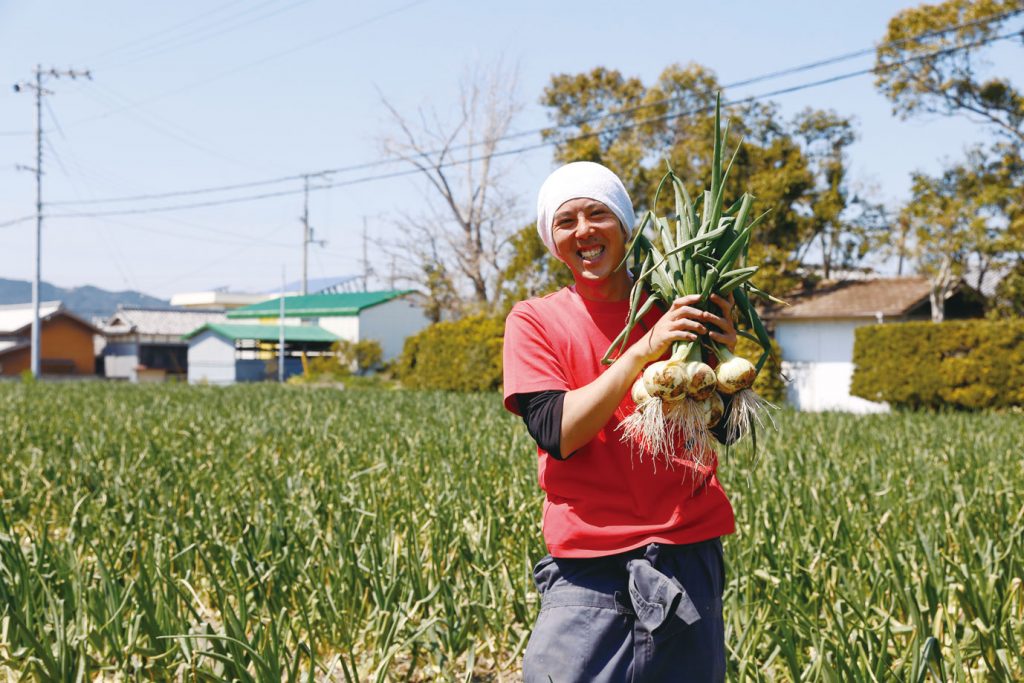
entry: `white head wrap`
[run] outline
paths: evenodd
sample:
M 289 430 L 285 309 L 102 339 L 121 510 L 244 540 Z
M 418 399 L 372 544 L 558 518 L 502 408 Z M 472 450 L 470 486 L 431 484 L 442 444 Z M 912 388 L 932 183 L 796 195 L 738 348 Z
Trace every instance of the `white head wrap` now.
M 560 206 L 570 200 L 580 198 L 594 199 L 603 203 L 615 214 L 624 230 L 627 241 L 631 238 L 635 225 L 635 214 L 630 198 L 623 184 L 616 174 L 601 164 L 583 161 L 569 163 L 552 172 L 541 187 L 538 198 L 538 234 L 551 253 L 558 259 L 552 235 L 552 224 L 554 215 Z

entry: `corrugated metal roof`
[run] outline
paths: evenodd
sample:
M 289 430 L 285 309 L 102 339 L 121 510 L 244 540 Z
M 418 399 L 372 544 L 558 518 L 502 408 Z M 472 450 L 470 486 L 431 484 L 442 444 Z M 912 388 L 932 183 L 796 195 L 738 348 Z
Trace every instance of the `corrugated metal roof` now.
M 361 275 L 339 275 L 339 276 L 316 278 L 308 278 L 306 282 L 306 291 L 311 294 L 334 293 L 342 291 L 353 291 L 362 279 Z M 290 291 L 296 295 L 303 291 L 303 283 L 300 279 L 285 284 L 280 288 L 275 287 L 262 293 L 269 295 L 278 295 L 283 291 L 287 295 Z
M 317 317 L 358 315 L 361 311 L 409 293 L 412 290 L 390 290 L 382 291 L 329 294 L 317 294 L 302 296 L 284 297 L 286 317 Z M 245 318 L 262 318 L 275 317 L 279 315 L 280 298 L 275 299 L 235 309 L 227 313 L 229 319 Z
M 209 330 L 229 339 L 236 340 L 242 339 L 264 341 L 278 341 L 281 327 L 273 325 L 222 323 L 207 323 L 183 336 L 187 339 Z M 306 325 L 285 325 L 285 342 L 333 342 L 339 339 L 336 335 L 318 326 Z
M 33 313 L 33 307 L 31 303 L 0 306 L 0 334 L 14 332 L 32 323 Z M 61 302 L 57 301 L 40 302 L 40 317 L 43 318 L 61 309 Z
M 134 333 L 148 335 L 182 336 L 204 324 L 224 322 L 226 318 L 223 310 L 217 311 L 189 309 L 130 307 L 121 307 L 102 327 L 103 332 L 109 335 Z

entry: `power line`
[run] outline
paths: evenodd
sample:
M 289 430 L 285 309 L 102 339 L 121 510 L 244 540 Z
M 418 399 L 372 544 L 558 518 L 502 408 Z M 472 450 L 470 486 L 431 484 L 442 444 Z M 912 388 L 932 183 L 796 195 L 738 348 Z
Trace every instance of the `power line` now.
M 194 88 L 214 82 L 234 74 L 308 48 L 388 17 L 403 12 L 429 0 L 413 0 L 413 1 L 334 31 L 320 36 L 314 39 L 297 44 L 289 48 L 215 74 L 211 77 L 196 81 L 107 112 L 74 121 L 73 125 L 99 119 L 118 113 L 126 109 L 136 108 Z
M 105 67 L 109 69 L 116 69 L 128 64 L 132 64 L 152 58 L 170 51 L 198 43 L 205 42 L 211 39 L 292 10 L 301 5 L 306 4 L 312 0 L 299 0 L 283 7 L 279 7 L 261 15 L 233 24 L 228 23 L 233 19 L 239 18 L 251 14 L 268 5 L 274 4 L 277 0 L 266 0 L 220 22 L 221 29 L 215 24 L 201 27 L 198 31 L 175 38 L 170 38 L 160 43 L 143 47 L 141 51 L 121 62 Z
M 548 140 L 507 150 L 498 151 L 488 155 L 475 156 L 443 163 L 438 167 L 445 168 L 480 161 L 487 157 L 503 157 L 631 129 L 645 125 L 698 114 L 711 110 L 714 105 L 705 105 L 688 111 L 668 113 L 558 140 Z M 305 189 L 299 188 L 208 201 L 152 207 L 108 211 L 49 214 L 50 217 L 110 216 L 143 214 L 204 208 L 293 195 L 302 193 Z M 778 89 L 760 94 L 725 102 L 723 106 L 730 107 L 813 88 L 873 73 L 875 68 L 866 68 L 814 81 Z M 422 173 L 418 168 L 413 168 L 323 184 L 310 188 L 311 191 L 326 190 Z M 1018 31 L 985 39 L 972 44 L 953 47 L 918 56 L 889 65 L 889 68 L 947 53 L 1018 36 Z M 319 172 L 324 175 L 338 173 L 339 169 Z M 377 161 L 361 165 L 362 168 L 379 165 Z M 206 189 L 195 192 L 208 192 L 213 190 Z M 307 173 L 295 177 L 303 178 Z
M 760 75 L 723 85 L 722 90 L 750 85 L 831 65 L 869 54 L 880 48 L 899 45 L 987 22 L 999 20 L 1024 11 L 1016 10 L 982 20 L 967 22 L 939 30 L 926 32 L 880 45 Z M 84 201 L 64 200 L 48 202 L 52 205 L 78 206 L 139 201 L 224 192 L 279 184 L 303 179 L 307 172 L 268 179 L 195 189 L 96 199 Z M 616 111 L 575 120 L 567 123 L 515 132 L 495 139 L 453 146 L 448 151 L 461 151 L 492 142 L 502 142 L 575 127 L 586 123 L 625 116 L 632 113 L 680 101 L 680 96 L 659 100 Z M 905 64 L 1015 36 L 1017 32 L 980 40 L 970 44 L 950 47 L 889 64 L 884 68 L 891 68 Z M 313 174 L 331 175 L 402 163 L 404 159 L 394 158 L 320 170 Z M 802 89 L 873 72 L 871 68 L 834 77 L 796 88 Z M 259 199 L 298 193 L 296 190 L 253 197 Z M 794 90 L 784 89 L 752 99 L 759 99 L 777 94 L 785 94 Z M 703 110 L 673 114 L 684 117 Z M 436 154 L 441 150 L 425 151 L 422 156 Z M 210 204 L 199 204 L 188 208 L 199 208 Z M 234 200 L 218 200 L 233 204 Z M 661 120 L 655 117 L 651 122 Z M 602 133 L 610 132 L 605 128 Z
M 44 86 L 44 80 L 64 78 L 76 79 L 82 77 L 92 79 L 89 71 L 44 69 L 38 64 L 33 71 L 34 80 L 15 83 L 14 92 L 33 92 L 35 101 L 36 122 L 36 156 L 35 167 L 22 167 L 33 172 L 36 180 L 35 249 L 35 265 L 32 292 L 33 315 L 31 328 L 30 353 L 30 367 L 32 375 L 38 378 L 41 373 L 40 333 L 41 329 L 40 308 L 41 257 L 43 211 L 42 188 L 43 164 L 43 132 L 42 123 L 43 97 L 53 93 Z
M 253 161 L 247 162 L 223 153 L 205 143 L 206 142 L 179 124 L 151 111 L 147 113 L 128 109 L 123 113 L 141 125 L 165 137 L 203 153 L 235 165 L 250 167 L 254 165 Z M 125 99 L 111 88 L 99 87 L 97 93 L 85 91 L 86 96 L 102 104 L 108 105 Z
M 96 231 L 104 244 L 116 270 L 120 273 L 125 286 L 130 289 L 139 290 L 135 277 L 130 274 L 130 268 L 127 261 L 118 247 L 116 242 L 112 242 L 108 237 L 104 224 L 108 222 L 117 222 L 110 219 L 89 219 L 96 223 Z M 45 145 L 48 149 L 65 176 L 75 190 L 76 194 L 81 195 L 81 191 L 75 177 L 69 172 L 56 148 L 47 136 L 45 140 Z M 69 158 L 76 166 L 81 167 L 73 160 L 74 154 L 53 109 L 48 101 L 43 100 L 47 112 L 53 122 L 55 129 L 68 145 Z M 83 174 L 83 181 L 88 183 L 87 174 Z
M 981 24 L 999 21 L 1024 12 L 1024 7 L 988 17 L 929 31 L 873 46 L 804 64 L 764 74 L 725 85 L 721 89 L 741 87 L 820 68 L 875 53 L 879 49 L 894 47 Z M 671 97 L 621 110 L 609 115 L 622 115 L 679 101 L 681 97 Z M 599 115 L 588 119 L 581 119 L 569 125 L 577 125 L 601 118 Z M 917 61 L 918 57 L 899 62 L 899 64 Z M 934 56 L 942 52 L 937 52 L 925 56 Z M 955 49 L 963 49 L 968 46 L 955 47 Z
M 247 1 L 245 0 L 230 0 L 230 1 L 183 21 L 150 34 L 145 35 L 109 49 L 92 57 L 89 61 L 94 63 L 98 60 L 109 55 L 117 53 L 140 44 L 146 44 L 162 35 L 173 32 L 175 30 L 195 23 L 212 15 L 216 14 L 229 7 Z
M 35 219 L 35 214 L 25 216 L 15 219 L 9 220 L 4 222 L 0 222 L 0 228 L 8 227 L 25 222 Z
M 103 220 L 137 231 L 163 235 L 194 241 L 199 241 L 204 244 L 215 244 L 225 246 L 251 246 L 279 248 L 283 247 L 292 248 L 294 244 L 267 240 L 262 237 L 209 228 L 205 231 L 213 235 L 238 238 L 233 241 L 210 239 L 208 235 L 186 234 L 179 230 L 162 229 L 114 220 L 104 215 Z M 91 220 L 99 221 L 99 217 L 86 216 Z M 279 232 L 276 227 L 273 232 Z

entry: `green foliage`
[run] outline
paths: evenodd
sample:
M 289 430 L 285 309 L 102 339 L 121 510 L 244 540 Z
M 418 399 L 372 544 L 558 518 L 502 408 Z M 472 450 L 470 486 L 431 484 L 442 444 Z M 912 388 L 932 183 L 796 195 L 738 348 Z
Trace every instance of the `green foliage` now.
M 543 496 L 537 486 L 535 448 L 520 420 L 502 411 L 499 396 L 407 391 L 332 391 L 265 384 L 226 387 L 0 383 L 5 466 L 0 469 L 0 676 L 10 680 L 368 681 L 513 680 L 539 606 L 530 568 L 545 552 L 539 529 Z M 725 631 L 728 681 L 1018 681 L 1024 679 L 1024 520 L 1021 515 L 1020 416 L 985 413 L 806 414 L 781 411 L 778 431 L 765 430 L 756 460 L 738 445 L 722 458 L 718 473 L 735 507 L 737 534 L 726 538 Z M 925 678 L 926 650 L 946 674 Z
M 357 342 L 341 339 L 331 345 L 329 355 L 311 357 L 307 362 L 300 382 L 337 381 L 349 378 L 354 370 L 360 374 L 365 374 L 379 367 L 382 359 L 382 350 L 378 341 L 366 339 Z
M 0 382 L 5 467 L 0 472 L 0 678 L 7 680 L 345 681 L 424 680 L 437 671 L 465 680 L 466 654 L 507 662 L 523 638 L 535 609 L 529 561 L 544 553 L 534 513 L 540 506 L 528 436 L 493 396 L 468 398 L 437 393 L 310 389 L 269 384 L 210 387 L 82 383 L 25 387 Z
M 947 166 L 941 175 L 934 177 L 919 173 L 913 174 L 912 197 L 901 212 L 901 222 L 914 236 L 912 253 L 916 258 L 919 271 L 930 279 L 935 295 L 933 299 L 933 320 L 942 321 L 942 302 L 970 269 L 982 273 L 1004 265 L 1024 249 L 1024 211 L 1019 200 L 1020 192 L 1024 192 L 1024 165 L 1009 152 L 992 154 L 979 148 L 970 151 L 965 161 Z
M 829 280 L 836 268 L 854 268 L 883 240 L 888 240 L 890 235 L 882 207 L 853 194 L 848 177 L 848 162 L 846 150 L 856 139 L 853 121 L 832 111 L 814 110 L 808 108 L 799 114 L 794 122 L 796 134 L 803 140 L 805 152 L 816 180 L 810 201 L 811 209 L 812 233 L 816 235 L 822 261 L 821 275 Z
M 939 178 L 915 173 L 913 197 L 904 209 L 900 222 L 915 232 L 916 255 L 921 271 L 931 278 L 936 295 L 932 308 L 941 315 L 941 299 L 969 264 L 977 273 L 1008 264 L 1007 256 L 1024 251 L 1024 204 L 1019 200 L 1024 192 L 1024 96 L 1007 78 L 996 76 L 984 80 L 982 74 L 990 71 L 983 54 L 990 41 L 1000 36 L 1024 10 L 1018 0 L 946 0 L 901 10 L 890 21 L 883 42 L 876 53 L 876 85 L 892 103 L 895 112 L 906 118 L 924 114 L 965 115 L 994 133 L 989 145 L 970 150 L 964 162 L 948 166 Z
M 758 211 L 771 210 L 752 235 L 750 262 L 764 267 L 758 281 L 768 291 L 787 291 L 796 281 L 800 260 L 810 244 L 820 238 L 838 266 L 845 253 L 848 261 L 863 255 L 857 221 L 865 206 L 848 213 L 844 150 L 853 140 L 852 122 L 832 112 L 804 111 L 793 123 L 782 120 L 773 104 L 753 102 L 732 106 L 722 115 L 729 120 L 728 156 L 742 138 L 743 143 L 725 188 L 725 196 L 738 197 L 747 190 L 757 197 Z M 714 103 L 721 86 L 713 72 L 698 64 L 668 66 L 653 85 L 645 86 L 639 79 L 623 77 L 618 71 L 598 68 L 583 74 L 554 76 L 541 99 L 558 125 L 572 128 L 556 150 L 557 161 L 591 160 L 604 164 L 619 174 L 640 210 L 652 209 L 661 216 L 674 210 L 670 191 L 663 207 L 646 206 L 665 170 L 663 160 L 667 158 L 695 198 L 700 195 L 699 179 L 710 178 L 714 122 Z M 597 120 L 595 115 L 621 114 Z M 555 130 L 546 134 L 546 139 L 555 139 Z M 813 216 L 809 215 L 818 204 L 823 205 Z M 852 233 L 854 246 L 846 249 Z
M 364 374 L 379 367 L 383 356 L 381 345 L 377 340 L 363 339 L 357 342 L 352 342 L 345 340 L 340 340 L 335 343 L 340 357 L 343 363 L 354 364 L 359 374 Z
M 396 367 L 397 376 L 405 387 L 419 389 L 435 389 L 461 391 L 482 391 L 497 389 L 502 383 L 502 342 L 504 331 L 504 320 L 478 313 L 457 321 L 443 322 L 432 325 L 406 340 L 403 352 Z
M 1024 319 L 1003 321 L 973 320 L 936 323 L 918 322 L 866 326 L 856 329 L 854 352 L 855 368 L 851 385 L 851 394 L 873 401 L 884 401 L 900 406 L 936 408 L 946 406 L 969 409 L 1002 408 L 1024 405 Z
M 1013 267 L 999 283 L 996 288 L 993 304 L 988 314 L 993 318 L 1024 318 L 1024 257 L 1021 257 Z
M 424 314 L 433 323 L 439 322 L 447 315 L 454 315 L 460 312 L 461 301 L 451 276 L 443 262 L 425 261 L 421 266 L 422 275 L 421 279 L 423 287 L 426 291 L 424 297 L 423 306 Z
M 983 71 L 985 43 L 1000 34 L 1003 27 L 1024 10 L 1018 0 L 947 0 L 937 3 L 920 5 L 902 10 L 892 18 L 876 55 L 876 85 L 893 104 L 894 111 L 905 118 L 921 113 L 965 114 L 992 127 L 999 135 L 1018 145 L 1024 142 L 1024 96 L 1005 78 L 997 77 L 982 81 L 979 75 Z M 965 25 L 953 31 L 944 31 L 947 27 Z

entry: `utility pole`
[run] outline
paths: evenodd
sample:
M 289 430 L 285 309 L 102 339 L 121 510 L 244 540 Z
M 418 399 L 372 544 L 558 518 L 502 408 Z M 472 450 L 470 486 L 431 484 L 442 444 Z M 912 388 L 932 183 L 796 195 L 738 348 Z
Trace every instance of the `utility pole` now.
M 43 83 L 44 76 L 53 78 L 68 77 L 74 79 L 81 77 L 92 80 L 89 70 L 82 71 L 49 69 L 44 71 L 40 64 L 34 70 L 34 82 L 27 81 L 15 84 L 13 88 L 15 92 L 31 91 L 35 92 L 36 118 L 36 167 L 17 166 L 19 169 L 34 171 L 36 178 L 36 225 L 35 248 L 35 270 L 32 289 L 33 314 L 31 332 L 31 373 L 37 379 L 41 373 L 40 340 L 40 296 L 41 262 L 42 194 L 42 96 L 54 93 L 44 88 Z
M 368 245 L 367 224 L 367 220 L 366 216 L 363 216 L 362 250 L 363 254 L 362 264 L 363 268 L 363 290 L 364 292 L 368 291 L 368 281 L 372 271 L 368 258 Z
M 308 295 L 308 244 L 314 244 L 322 247 L 327 245 L 327 240 L 315 240 L 313 237 L 313 229 L 309 224 L 308 202 L 309 196 L 309 183 L 311 177 L 325 175 L 322 173 L 315 174 L 305 174 L 302 176 L 304 181 L 304 191 L 303 214 L 300 219 L 303 225 L 303 257 L 302 280 L 302 295 Z
M 282 278 L 281 283 L 281 292 L 279 298 L 279 336 L 278 359 L 278 382 L 283 384 L 285 376 L 284 370 L 285 362 L 285 290 L 286 283 L 285 268 L 282 264 L 282 269 L 281 274 Z

